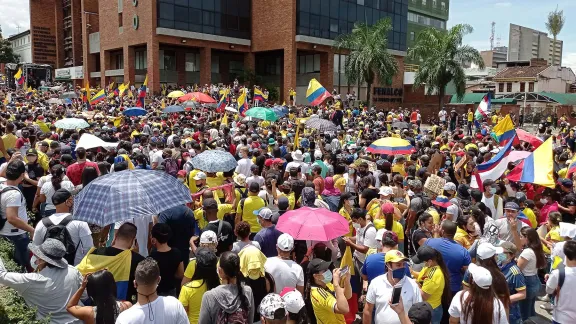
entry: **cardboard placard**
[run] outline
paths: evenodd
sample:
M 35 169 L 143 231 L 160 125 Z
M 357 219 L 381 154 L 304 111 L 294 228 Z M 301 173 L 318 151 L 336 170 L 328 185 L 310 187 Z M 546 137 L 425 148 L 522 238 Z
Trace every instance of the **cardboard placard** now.
M 465 166 L 468 161 L 468 155 L 465 155 L 465 156 L 461 158 L 457 164 L 455 165 L 454 170 L 456 172 L 458 172 L 460 169 L 461 168 Z
M 353 163 L 354 166 L 357 167 L 359 166 L 361 162 L 366 162 L 368 165 L 368 170 L 371 172 L 373 172 L 377 170 L 377 166 L 376 163 L 365 159 L 360 158 L 356 160 Z
M 443 188 L 446 182 L 446 180 L 434 174 L 431 174 L 427 179 L 424 185 L 424 192 L 428 194 L 430 197 L 434 197 L 443 194 Z
M 443 155 L 440 153 L 435 153 L 431 158 L 427 170 L 432 174 L 436 174 L 438 171 L 442 166 L 444 159 Z

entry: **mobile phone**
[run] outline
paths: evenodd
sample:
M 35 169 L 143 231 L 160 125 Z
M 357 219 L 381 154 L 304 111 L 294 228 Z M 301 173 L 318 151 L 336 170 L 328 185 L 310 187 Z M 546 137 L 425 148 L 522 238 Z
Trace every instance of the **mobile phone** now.
M 345 282 L 343 277 L 350 271 L 348 264 L 340 269 L 340 287 L 344 287 Z
M 396 305 L 398 304 L 400 300 L 402 287 L 401 286 L 399 287 L 394 287 L 392 297 L 392 305 Z

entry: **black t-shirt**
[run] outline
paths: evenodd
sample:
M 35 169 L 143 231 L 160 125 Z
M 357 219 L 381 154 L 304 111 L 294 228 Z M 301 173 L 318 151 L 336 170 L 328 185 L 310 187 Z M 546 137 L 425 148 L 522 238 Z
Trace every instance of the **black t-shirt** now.
M 412 245 L 410 248 L 412 255 L 415 255 L 420 246 L 418 242 L 422 239 L 425 238 L 431 238 L 431 236 L 426 232 L 420 228 L 418 228 L 413 232 L 412 237 Z
M 188 259 L 187 251 L 189 251 L 189 241 L 195 233 L 197 226 L 193 211 L 185 205 L 180 205 L 161 212 L 158 216 L 159 223 L 164 223 L 170 226 L 173 234 L 168 243 L 169 246 L 180 250 L 182 259 L 187 264 L 186 260 Z
M 218 235 L 217 255 L 221 255 L 223 252 L 230 251 L 233 244 L 235 242 L 233 229 L 231 225 L 226 221 L 222 221 L 222 227 L 219 235 L 218 233 L 219 221 L 212 221 L 202 230 L 205 231 L 209 230 L 212 231 Z
M 367 207 L 371 200 L 379 197 L 379 190 L 377 189 L 369 188 L 362 190 L 361 196 L 365 199 L 366 203 L 365 208 Z
M 44 176 L 44 169 L 37 163 L 33 163 L 35 164 L 26 164 L 25 168 L 28 174 L 28 177 L 33 180 L 36 180 L 43 176 Z
M 135 277 L 134 279 L 135 270 L 139 262 L 145 259 L 143 256 L 136 252 L 132 251 L 131 253 L 132 255 L 131 259 L 130 272 L 127 294 L 127 300 L 130 301 L 132 300 L 132 297 L 136 297 L 136 289 L 133 284 Z M 98 255 L 111 256 L 115 256 L 119 254 L 124 251 L 124 250 L 113 247 L 101 247 L 97 249 L 91 254 Z
M 179 265 L 182 261 L 181 252 L 177 248 L 173 248 L 167 252 L 159 252 L 154 249 L 150 254 L 150 257 L 157 261 L 160 271 L 161 280 L 157 288 L 157 290 L 160 295 L 164 295 L 169 292 L 175 288 L 179 287 L 179 280 L 174 276 L 177 270 Z
M 576 194 L 575 194 L 571 192 L 565 195 L 564 195 L 561 201 L 561 205 L 568 208 L 571 206 L 576 206 Z M 571 214 L 566 212 L 562 212 L 561 214 L 562 218 L 562 222 L 574 224 L 576 220 L 576 214 Z

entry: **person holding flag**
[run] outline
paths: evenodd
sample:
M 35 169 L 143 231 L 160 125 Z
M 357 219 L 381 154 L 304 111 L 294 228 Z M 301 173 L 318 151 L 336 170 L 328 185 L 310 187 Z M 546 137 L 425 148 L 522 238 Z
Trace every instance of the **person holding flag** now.
M 145 105 L 144 99 L 145 99 L 147 91 L 148 76 L 146 75 L 145 81 L 144 82 L 140 88 L 138 94 L 138 95 L 136 106 L 138 107 L 142 107 L 142 109 Z

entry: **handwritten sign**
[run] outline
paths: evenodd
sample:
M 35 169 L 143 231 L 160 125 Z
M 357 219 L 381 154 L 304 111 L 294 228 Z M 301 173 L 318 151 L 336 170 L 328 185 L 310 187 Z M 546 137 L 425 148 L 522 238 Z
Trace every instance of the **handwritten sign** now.
M 424 185 L 424 192 L 428 194 L 430 197 L 434 197 L 443 194 L 443 188 L 446 182 L 446 180 L 434 174 L 431 174 L 427 179 Z

